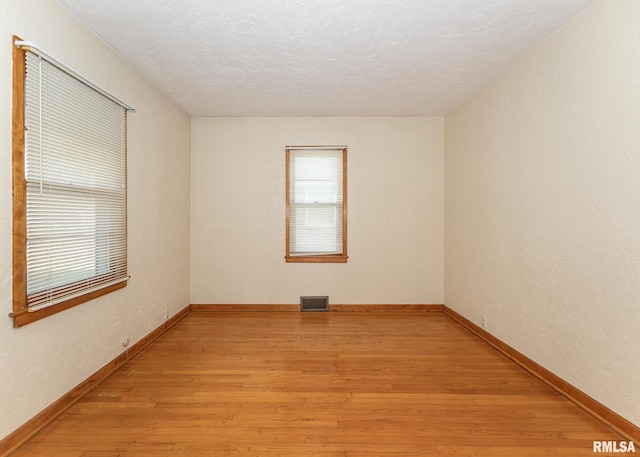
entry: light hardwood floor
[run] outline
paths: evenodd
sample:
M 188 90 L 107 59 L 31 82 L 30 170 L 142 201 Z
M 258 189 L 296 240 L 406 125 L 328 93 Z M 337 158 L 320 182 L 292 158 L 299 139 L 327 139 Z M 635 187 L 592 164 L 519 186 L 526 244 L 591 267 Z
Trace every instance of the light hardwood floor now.
M 14 453 L 12 457 L 193 457 L 216 456 L 241 457 L 321 457 L 401 457 L 447 455 L 466 456 L 593 456 L 593 440 L 624 440 L 612 431 L 476 337 L 442 313 L 192 313 Z

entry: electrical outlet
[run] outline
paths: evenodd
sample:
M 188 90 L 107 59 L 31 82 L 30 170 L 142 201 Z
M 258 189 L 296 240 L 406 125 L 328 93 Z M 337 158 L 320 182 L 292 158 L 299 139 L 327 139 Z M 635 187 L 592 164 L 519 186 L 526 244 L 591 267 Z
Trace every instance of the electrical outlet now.
M 482 315 L 481 320 L 481 327 L 484 329 L 488 328 L 487 327 L 487 319 L 486 315 Z
M 129 346 L 130 342 L 130 338 L 129 337 L 125 337 L 122 342 L 123 347 L 125 347 L 125 348 Z
M 167 308 L 165 308 L 165 320 L 168 320 L 169 318 L 169 309 Z

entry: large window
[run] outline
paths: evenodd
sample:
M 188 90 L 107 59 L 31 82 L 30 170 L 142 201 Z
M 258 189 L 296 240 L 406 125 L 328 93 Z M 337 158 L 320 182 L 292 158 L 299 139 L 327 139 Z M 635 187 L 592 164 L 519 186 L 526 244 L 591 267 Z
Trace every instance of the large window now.
M 286 237 L 287 250 L 285 258 L 287 262 L 324 262 L 343 263 L 347 261 L 346 173 L 347 147 L 330 147 L 290 147 L 286 149 L 287 228 Z
M 31 44 L 19 41 L 14 37 L 14 95 L 13 118 L 14 228 L 13 242 L 14 292 L 13 318 L 15 326 L 21 326 L 125 286 L 127 278 L 126 157 L 126 119 L 127 107 Z

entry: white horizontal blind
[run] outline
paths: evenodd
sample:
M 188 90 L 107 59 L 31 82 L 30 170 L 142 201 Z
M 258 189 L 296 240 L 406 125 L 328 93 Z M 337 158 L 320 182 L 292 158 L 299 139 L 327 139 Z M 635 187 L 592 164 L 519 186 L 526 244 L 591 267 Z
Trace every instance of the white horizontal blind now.
M 297 256 L 343 254 L 343 159 L 344 149 L 339 149 L 290 149 L 289 154 L 289 255 Z
M 124 108 L 60 69 L 30 52 L 26 52 L 25 107 L 25 150 L 27 262 L 27 306 L 31 310 L 53 305 L 127 280 L 126 203 L 126 112 Z

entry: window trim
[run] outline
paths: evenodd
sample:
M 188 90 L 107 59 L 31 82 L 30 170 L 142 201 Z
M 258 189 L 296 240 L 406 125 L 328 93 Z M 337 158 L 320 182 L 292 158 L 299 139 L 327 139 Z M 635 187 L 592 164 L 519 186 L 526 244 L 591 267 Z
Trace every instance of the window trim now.
M 286 263 L 346 263 L 348 259 L 347 250 L 347 147 L 343 146 L 287 146 L 285 150 L 286 170 L 285 200 L 286 202 L 286 252 L 285 259 Z M 311 255 L 290 255 L 290 153 L 292 149 L 329 149 L 342 150 L 342 178 L 343 195 L 342 218 L 342 237 L 343 245 L 342 254 L 329 254 L 325 255 L 321 254 Z
M 13 291 L 13 311 L 10 315 L 16 328 L 26 325 L 127 286 L 126 280 L 49 306 L 34 310 L 28 310 L 27 293 L 27 223 L 26 210 L 27 198 L 25 170 L 25 102 L 26 50 L 15 45 L 22 39 L 14 35 L 12 39 L 12 158 L 13 222 L 12 245 Z M 127 127 L 127 116 L 125 115 L 124 123 L 125 135 L 124 155 L 126 165 L 127 149 L 126 145 Z M 126 204 L 126 184 L 125 186 L 125 206 Z

